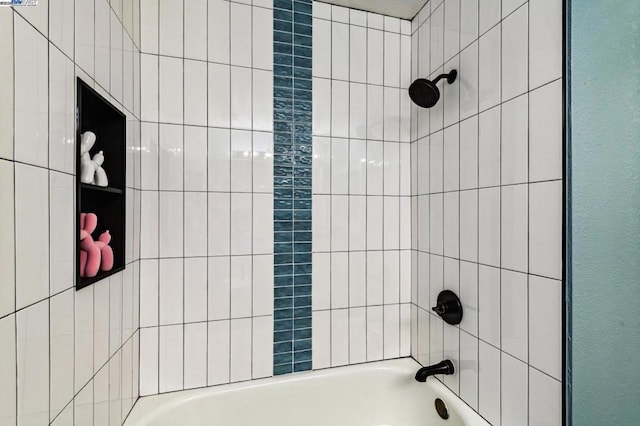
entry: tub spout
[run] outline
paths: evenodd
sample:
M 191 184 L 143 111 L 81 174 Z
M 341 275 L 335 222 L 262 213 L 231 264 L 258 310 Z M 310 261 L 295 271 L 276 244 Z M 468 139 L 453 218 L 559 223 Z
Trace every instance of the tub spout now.
M 434 375 L 440 374 L 449 375 L 454 374 L 455 371 L 453 363 L 449 360 L 444 360 L 439 363 L 429 366 L 423 367 L 416 372 L 415 379 L 419 382 L 425 382 L 428 377 Z

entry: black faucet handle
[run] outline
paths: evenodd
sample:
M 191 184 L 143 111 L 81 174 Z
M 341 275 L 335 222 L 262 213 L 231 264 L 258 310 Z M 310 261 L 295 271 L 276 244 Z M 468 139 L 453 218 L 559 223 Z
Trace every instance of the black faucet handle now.
M 449 290 L 444 290 L 439 293 L 436 306 L 431 309 L 443 319 L 443 320 L 449 324 L 455 325 L 461 323 L 463 312 L 462 305 L 456 294 Z
M 432 307 L 432 310 L 441 316 L 445 314 L 447 311 L 446 306 L 443 304 L 438 303 L 435 307 Z

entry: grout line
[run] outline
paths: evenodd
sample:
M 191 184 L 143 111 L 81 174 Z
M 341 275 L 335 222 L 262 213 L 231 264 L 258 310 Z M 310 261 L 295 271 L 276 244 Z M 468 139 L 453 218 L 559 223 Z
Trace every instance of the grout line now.
M 531 121 L 530 106 L 530 95 L 531 91 L 530 84 L 530 63 L 531 59 L 530 38 L 530 13 L 529 4 L 528 0 L 526 4 L 527 10 L 527 182 L 530 182 L 531 173 L 530 172 L 531 165 L 530 142 L 530 125 Z M 527 346 L 527 378 L 526 393 L 527 391 L 527 420 L 529 423 L 530 415 L 530 395 L 531 391 L 530 386 L 530 364 L 531 360 L 530 347 L 530 322 L 529 318 L 530 314 L 530 278 L 527 274 L 526 302 Z M 526 187 L 527 193 L 527 209 L 526 214 L 527 218 L 526 222 L 527 230 L 527 245 L 526 249 L 527 257 L 527 271 L 531 271 L 530 261 L 530 184 Z
M 229 85 L 228 89 L 229 99 L 229 125 L 232 125 L 232 98 L 231 94 L 232 82 L 231 69 L 232 57 L 232 34 L 231 30 L 232 16 L 232 9 L 230 3 L 228 9 L 229 31 L 229 38 L 228 42 L 229 56 Z M 227 375 L 226 379 L 227 383 L 231 382 L 232 360 L 232 332 L 231 319 L 228 322 L 228 355 L 229 359 Z M 230 157 L 229 168 L 229 188 L 233 188 L 233 167 L 234 163 L 233 158 L 233 131 L 229 130 L 229 153 Z M 228 264 L 229 276 L 229 315 L 233 311 L 232 298 L 232 285 L 231 283 L 233 278 L 232 263 L 231 257 L 229 256 Z M 229 201 L 229 229 L 228 234 L 229 248 L 228 253 L 231 254 L 232 238 L 232 197 L 230 192 L 227 198 Z
M 157 261 L 157 281 L 155 285 L 157 289 L 157 327 L 157 345 L 156 349 L 157 357 L 156 361 L 157 365 L 157 375 L 155 379 L 156 385 L 156 393 L 160 393 L 160 306 L 160 296 L 161 292 L 160 283 L 161 272 L 160 267 L 160 260 Z M 157 85 L 156 90 L 157 98 L 155 115 L 159 123 L 160 117 L 160 83 L 161 79 L 160 75 L 160 58 L 157 59 Z M 157 187 L 160 191 L 161 161 L 160 163 L 161 152 L 161 133 L 160 126 L 158 123 L 157 128 L 158 149 L 157 162 Z M 156 226 L 157 244 L 156 251 L 160 258 L 160 226 L 161 222 L 160 215 L 160 192 L 158 192 L 157 200 L 157 222 Z M 158 16 L 157 20 L 158 24 L 158 52 L 160 52 L 160 7 L 158 3 Z
M 210 178 L 209 161 L 210 135 L 211 131 L 207 128 L 206 133 L 207 165 L 207 176 L 206 183 L 207 195 L 205 200 L 206 204 L 207 224 L 206 230 L 207 234 L 207 239 L 206 254 L 209 255 L 209 223 L 211 213 L 209 207 L 209 182 Z M 204 384 L 209 386 L 209 361 L 210 357 L 209 350 L 209 325 L 207 321 L 206 327 L 205 348 L 205 355 L 206 358 Z M 209 284 L 212 273 L 210 269 L 210 259 L 206 256 L 206 317 L 209 321 L 210 311 L 209 301 L 210 296 L 209 291 Z M 209 43 L 209 1 L 206 4 L 206 21 L 207 19 L 205 42 L 205 56 L 208 61 Z M 209 66 L 207 62 L 206 69 L 206 86 L 207 99 L 206 106 L 206 120 L 208 125 L 209 109 Z
M 480 192 L 478 189 L 476 199 L 476 259 L 479 263 L 480 241 Z M 478 336 L 480 329 L 480 267 L 478 262 L 476 269 L 476 306 L 477 310 L 476 315 L 476 324 Z M 476 383 L 476 411 L 480 412 L 480 378 L 479 374 L 480 364 L 480 346 L 478 337 L 476 344 L 476 348 L 477 352 L 476 357 L 477 366 Z M 477 185 L 480 186 L 480 162 L 479 129 L 479 114 L 476 120 L 476 139 L 477 147 L 476 151 L 477 173 Z M 479 87 L 480 83 L 479 74 L 480 52 L 479 44 L 479 35 L 478 37 L 477 60 L 478 65 L 476 78 L 476 82 L 478 89 L 478 95 L 476 99 L 478 114 L 480 107 Z M 480 0 L 476 0 L 478 16 L 477 21 L 477 31 L 479 32 L 480 21 L 479 4 Z
M 443 1 L 437 8 L 442 8 L 442 36 L 441 40 L 442 44 L 442 61 L 443 65 L 440 73 L 444 73 L 446 71 L 444 68 L 445 64 L 445 39 L 444 26 L 446 22 L 445 15 L 445 2 Z M 441 224 L 442 228 L 442 252 L 444 256 L 446 242 L 445 235 L 446 231 L 445 222 L 445 198 L 442 194 L 442 220 Z M 443 192 L 445 185 L 445 154 L 446 150 L 445 145 L 445 132 L 443 128 L 442 133 L 442 186 Z M 446 87 L 443 91 L 442 102 L 441 101 L 442 108 L 441 112 L 442 118 L 442 126 L 444 129 L 445 107 L 447 105 L 446 92 Z M 442 320 L 437 321 L 442 325 L 442 334 L 443 338 L 442 347 L 442 352 L 443 358 L 446 350 L 445 343 L 445 322 Z M 442 268 L 442 282 L 441 289 L 445 289 L 446 277 L 446 269 L 445 260 L 443 257 Z M 443 378 L 442 383 L 447 381 Z
M 186 238 L 186 199 L 185 195 L 186 191 L 186 152 L 185 137 L 187 126 L 183 124 L 182 127 L 182 184 L 182 214 L 183 218 L 182 223 L 182 260 L 181 258 L 182 270 L 181 284 L 182 290 L 182 384 L 181 388 L 185 390 L 186 369 L 185 371 L 186 349 L 186 332 L 187 330 L 185 317 L 186 303 L 185 305 L 186 284 L 185 280 L 186 274 L 185 258 Z M 184 58 L 185 54 L 185 19 L 186 9 L 184 1 L 182 3 L 182 29 L 183 33 L 182 42 L 182 56 L 181 60 L 182 70 L 182 122 L 185 123 L 186 90 L 186 85 L 184 77 L 187 63 Z
M 499 324 L 500 359 L 499 360 L 500 365 L 499 378 L 499 390 L 500 398 L 498 402 L 500 409 L 500 421 L 502 424 L 503 416 L 503 388 L 502 384 L 503 380 L 503 375 L 502 328 L 502 270 L 500 270 L 499 283 L 499 304 L 500 308 L 497 314 L 500 319 Z M 499 183 L 503 183 L 503 172 L 502 167 L 503 155 L 502 150 L 503 144 L 502 117 L 503 107 L 501 103 L 499 110 L 499 141 L 500 145 L 499 154 Z M 498 220 L 499 232 L 499 242 L 500 248 L 499 252 L 500 264 L 502 267 L 503 261 L 502 251 L 503 253 L 502 240 L 503 233 L 502 224 L 502 212 L 503 188 L 501 187 L 499 191 L 499 216 Z M 500 37 L 500 88 L 499 99 L 502 99 L 504 91 L 503 85 L 504 75 L 502 71 L 503 67 L 503 50 L 502 46 L 503 38 L 503 30 L 502 19 L 499 23 Z M 500 17 L 502 17 L 502 2 L 500 2 Z
M 386 241 L 387 237 L 385 230 L 385 199 L 384 195 L 386 194 L 385 188 L 385 184 L 387 176 L 388 168 L 385 161 L 385 154 L 387 150 L 385 148 L 385 131 L 386 127 L 385 123 L 386 101 L 386 94 L 383 86 L 381 90 L 382 96 L 382 128 L 381 132 L 382 138 L 382 185 L 381 189 L 382 199 L 382 254 L 381 271 L 382 293 L 382 307 L 381 311 L 382 317 L 382 331 L 381 335 L 382 339 L 382 355 L 381 359 L 385 359 L 385 342 L 386 338 L 385 334 L 385 311 L 384 307 L 385 299 L 385 286 L 386 282 L 385 277 L 385 270 L 387 265 L 385 265 L 385 251 L 387 243 Z M 381 31 L 382 39 L 382 83 L 385 84 L 386 70 L 386 59 L 387 55 L 386 48 L 386 34 L 384 31 L 384 20 L 383 23 L 383 31 Z
M 348 23 L 345 22 L 316 16 L 311 17 L 315 20 L 331 22 L 334 22 L 346 25 L 350 27 L 354 27 L 374 30 L 387 32 L 393 34 L 408 36 L 411 34 L 406 34 L 402 33 L 402 30 L 396 32 L 396 31 L 387 30 L 383 27 L 382 29 L 368 25 L 364 25 L 354 24 L 350 22 Z M 397 19 L 401 22 L 406 21 L 410 22 L 411 20 L 408 19 L 392 17 L 392 18 Z M 353 7 L 349 7 L 348 10 L 361 10 Z M 387 17 L 387 15 L 376 14 L 372 12 L 367 12 L 374 14 Z M 320 0 L 315 0 L 319 2 L 323 2 Z
M 333 203 L 334 199 L 333 194 L 333 119 L 334 112 L 333 110 L 334 64 L 333 56 L 334 48 L 334 37 L 333 32 L 335 22 L 331 18 L 330 25 L 330 53 L 329 57 L 330 63 L 330 67 L 329 71 L 331 76 L 330 87 L 331 92 L 329 106 L 330 113 L 329 118 L 329 130 L 331 138 L 329 141 L 329 189 L 332 195 L 329 196 L 329 207 L 330 211 L 329 216 L 329 246 L 330 250 L 329 259 L 330 270 L 329 277 L 329 302 L 330 312 L 328 313 L 329 319 L 329 366 L 334 367 L 333 344 L 333 254 L 333 235 L 332 230 L 334 225 L 333 210 Z M 331 6 L 331 13 L 333 19 L 333 6 Z
M 365 307 L 365 346 L 364 350 L 365 354 L 365 360 L 369 362 L 369 335 L 368 331 L 369 327 L 369 288 L 368 284 L 369 280 L 369 260 L 368 251 L 365 251 L 364 257 L 365 263 L 365 297 L 364 301 Z M 366 45 L 365 50 L 366 57 L 365 76 L 365 114 L 366 132 L 368 137 L 369 96 L 369 33 L 368 28 L 365 32 L 365 41 Z M 370 176 L 368 168 L 369 166 L 369 141 L 364 141 L 365 153 L 365 172 L 364 191 L 366 195 L 368 189 Z M 369 244 L 369 234 L 368 230 L 369 216 L 369 200 L 365 197 L 365 245 L 364 243 L 365 250 L 368 250 Z M 367 25 L 370 15 L 366 15 Z
M 351 257 L 350 253 L 351 243 L 350 239 L 351 225 L 350 221 L 351 213 L 351 190 L 350 186 L 351 168 L 351 141 L 347 142 L 347 195 L 346 199 L 347 205 L 347 217 L 345 218 L 347 227 L 347 233 L 346 237 L 347 241 L 347 271 L 347 307 L 349 308 L 347 311 L 347 363 L 351 364 L 351 302 L 350 297 L 351 287 L 350 267 Z M 349 81 L 351 80 L 351 40 L 352 42 L 351 31 L 352 28 L 350 12 L 349 10 L 349 22 L 347 26 L 348 45 L 347 43 L 348 58 L 346 64 Z M 348 100 L 347 125 L 347 134 L 351 136 L 351 83 L 349 82 L 347 96 Z
M 253 226 L 254 208 L 254 173 L 253 162 L 255 150 L 254 147 L 254 133 L 252 130 L 251 135 L 251 152 L 250 156 L 251 160 L 251 192 L 252 192 L 250 201 L 251 205 L 251 222 L 250 226 L 251 232 L 251 239 L 250 243 L 252 256 L 250 257 L 251 267 L 251 288 L 250 295 L 251 314 L 252 318 L 250 321 L 250 347 L 249 351 L 250 363 L 250 378 L 254 379 L 254 365 L 253 352 L 254 346 L 253 335 L 254 319 L 253 321 L 254 307 L 253 299 L 254 293 L 254 243 L 253 245 L 255 231 Z M 253 80 L 255 71 L 254 70 L 253 56 L 254 24 L 254 8 L 250 6 L 251 20 L 251 50 L 250 54 L 251 58 L 251 80 L 250 84 L 251 90 L 251 109 L 250 113 L 251 117 L 251 128 L 253 131 L 254 123 L 253 105 L 254 95 L 254 89 Z
M 401 85 L 396 86 L 387 84 L 383 81 L 383 84 L 371 83 L 367 81 L 352 80 L 351 77 L 347 79 L 336 78 L 319 75 L 314 75 L 311 77 L 315 80 L 331 80 L 335 81 L 349 84 L 369 86 L 379 88 L 383 88 L 403 90 L 408 90 L 408 87 L 404 87 Z M 409 143 L 409 141 L 401 141 L 399 137 L 397 140 L 385 140 L 391 142 L 398 142 Z M 368 31 L 367 33 L 367 44 L 368 42 Z
M 77 377 L 76 376 L 76 364 L 78 361 L 76 355 L 76 311 L 75 307 L 76 305 L 76 292 L 73 290 L 73 338 L 74 346 L 73 361 L 74 367 L 72 375 L 73 391 L 75 391 Z M 77 35 L 75 22 L 76 20 L 76 5 L 74 1 L 73 10 L 74 21 L 73 36 L 73 58 L 72 62 L 75 67 L 76 57 L 76 39 Z M 73 115 L 74 128 L 77 126 L 76 117 L 77 108 L 74 104 Z M 70 403 L 73 403 L 73 412 L 74 424 L 76 419 L 75 407 L 75 394 Z M 77 84 L 73 84 L 73 94 L 74 102 L 77 98 Z M 73 208 L 77 213 L 77 201 L 74 196 L 73 204 Z M 77 228 L 77 218 L 74 218 L 74 228 Z M 74 269 L 78 267 L 73 261 Z M 74 69 L 73 73 L 76 78 L 76 70 Z M 73 168 L 75 173 L 77 173 L 74 164 Z M 77 248 L 74 244 L 74 254 Z
M 458 114 L 457 133 L 458 155 L 458 161 L 457 165 L 458 171 L 458 181 L 457 185 L 458 191 L 458 243 L 457 252 L 458 258 L 462 257 L 460 253 L 461 245 L 461 234 L 460 230 L 461 220 L 461 164 L 461 154 L 460 127 L 459 123 L 460 119 L 460 107 L 462 103 L 460 86 L 458 89 Z M 461 51 L 462 13 L 462 0 L 459 0 L 457 5 L 458 9 L 458 46 L 456 50 L 459 52 Z M 457 325 L 458 331 L 458 363 L 460 366 L 462 360 L 461 337 L 461 330 L 460 325 Z M 457 294 L 461 296 L 461 268 L 462 262 L 458 260 L 458 271 Z M 457 394 L 460 398 L 461 392 L 461 375 L 457 374 Z M 458 58 L 458 71 L 460 68 L 460 52 L 453 56 Z
M 15 311 L 17 307 L 17 256 L 15 255 L 17 248 L 16 224 L 15 219 L 17 216 L 17 209 L 15 195 L 17 190 L 16 179 L 16 169 L 15 164 L 11 163 L 11 173 L 13 181 L 12 190 L 13 188 L 13 222 L 12 226 L 13 234 L 13 251 L 14 255 L 13 264 L 14 281 L 13 288 L 13 306 L 11 310 Z M 19 372 L 18 357 L 18 328 L 17 313 L 12 313 L 14 321 L 14 344 L 13 353 L 14 357 L 15 377 L 14 377 L 16 386 L 15 395 L 15 411 L 14 411 L 16 422 L 18 421 L 18 393 L 17 389 L 19 381 L 18 370 Z M 14 106 L 16 101 L 15 88 L 15 65 L 16 59 L 14 42 L 11 47 L 13 64 L 12 69 L 12 99 Z M 11 150 L 12 150 L 11 157 L 15 158 L 15 110 L 13 113 L 13 120 L 14 130 L 12 131 Z M 11 15 L 12 35 L 15 41 L 15 10 L 11 9 Z

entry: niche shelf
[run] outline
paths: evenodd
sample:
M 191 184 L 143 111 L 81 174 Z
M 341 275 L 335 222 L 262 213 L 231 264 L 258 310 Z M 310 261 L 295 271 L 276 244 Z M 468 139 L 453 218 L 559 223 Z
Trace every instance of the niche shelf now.
M 78 77 L 77 83 L 76 164 L 76 224 L 75 275 L 76 291 L 125 269 L 125 240 L 126 200 L 125 196 L 126 174 L 126 117 L 113 105 Z M 80 277 L 80 213 L 95 213 L 98 218 L 98 226 L 92 234 L 95 241 L 104 231 L 109 230 L 111 237 L 110 245 L 114 255 L 114 265 L 110 271 L 99 271 L 95 277 Z M 102 166 L 106 172 L 109 182 L 109 187 L 102 187 L 81 182 L 80 148 L 81 134 L 89 130 L 96 134 L 96 141 L 90 152 L 91 157 L 99 151 L 103 151 L 105 160 Z

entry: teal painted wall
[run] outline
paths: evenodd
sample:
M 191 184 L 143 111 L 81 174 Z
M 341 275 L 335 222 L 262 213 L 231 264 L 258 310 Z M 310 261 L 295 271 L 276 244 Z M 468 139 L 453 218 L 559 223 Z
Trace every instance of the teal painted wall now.
M 572 303 L 572 401 L 573 425 L 640 425 L 640 0 L 573 0 L 570 9 L 570 111 L 571 245 L 570 255 Z

